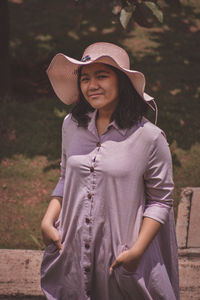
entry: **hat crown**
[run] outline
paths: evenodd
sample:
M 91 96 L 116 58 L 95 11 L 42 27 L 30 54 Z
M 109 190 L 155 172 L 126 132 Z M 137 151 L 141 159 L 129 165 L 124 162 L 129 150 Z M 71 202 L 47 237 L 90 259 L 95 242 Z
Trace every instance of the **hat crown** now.
M 82 62 L 86 58 L 90 60 L 95 60 L 100 57 L 104 56 L 108 56 L 115 60 L 116 63 L 121 67 L 126 69 L 130 69 L 130 60 L 128 55 L 126 51 L 120 47 L 112 43 L 98 42 L 99 43 L 95 43 L 87 47 L 84 52 L 82 58 Z

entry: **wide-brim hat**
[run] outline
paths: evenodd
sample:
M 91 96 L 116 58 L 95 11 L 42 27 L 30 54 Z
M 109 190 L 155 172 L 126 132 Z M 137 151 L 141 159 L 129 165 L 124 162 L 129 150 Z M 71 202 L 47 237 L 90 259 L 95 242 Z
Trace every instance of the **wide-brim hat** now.
M 94 63 L 101 63 L 109 65 L 114 67 L 120 70 L 126 74 L 129 78 L 132 84 L 137 92 L 148 105 L 154 110 L 156 110 L 156 120 L 157 118 L 157 107 L 153 97 L 144 92 L 145 88 L 145 78 L 144 74 L 138 71 L 130 69 L 130 62 L 129 57 L 126 51 L 122 48 L 114 44 L 105 42 L 98 42 L 91 45 L 86 48 L 80 61 L 65 55 L 61 53 L 57 54 L 52 60 L 47 70 L 47 74 L 54 90 L 59 99 L 68 105 L 69 105 L 77 101 L 79 97 L 78 81 L 77 79 L 78 69 L 82 66 L 88 65 Z M 153 101 L 155 108 L 150 104 L 150 101 Z

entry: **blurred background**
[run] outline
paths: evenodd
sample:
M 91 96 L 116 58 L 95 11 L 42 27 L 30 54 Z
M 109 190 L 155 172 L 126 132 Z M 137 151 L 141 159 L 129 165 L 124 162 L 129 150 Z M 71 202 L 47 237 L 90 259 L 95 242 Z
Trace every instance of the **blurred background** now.
M 176 212 L 182 186 L 200 186 L 200 74 L 199 70 L 200 58 L 200 0 L 161 0 L 157 1 L 121 0 L 114 1 L 86 0 L 0 0 L 0 146 L 0 248 L 43 249 L 43 245 L 40 233 L 40 223 L 49 202 L 51 193 L 59 177 L 59 171 L 61 140 L 61 128 L 63 119 L 68 112 L 70 108 L 62 103 L 53 92 L 45 72 L 51 60 L 56 53 L 61 52 L 80 60 L 84 48 L 95 41 L 105 41 L 114 43 L 125 48 L 131 57 L 131 67 L 145 74 L 147 83 L 146 92 L 155 97 L 159 108 L 158 126 L 165 131 L 171 149 L 173 161 L 175 186 L 174 197 L 175 201 L 174 206 Z M 154 116 L 150 113 L 149 117 L 153 122 Z

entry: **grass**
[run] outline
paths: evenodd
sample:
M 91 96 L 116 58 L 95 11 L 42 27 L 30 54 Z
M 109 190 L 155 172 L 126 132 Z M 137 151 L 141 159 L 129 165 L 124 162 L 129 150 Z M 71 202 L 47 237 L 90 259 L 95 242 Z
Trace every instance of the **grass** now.
M 200 99 L 200 88 L 198 74 L 200 55 L 198 50 L 200 46 L 200 3 L 196 0 L 182 1 L 182 8 L 178 10 L 174 7 L 166 6 L 164 10 L 165 20 L 164 24 L 151 28 L 142 28 L 134 24 L 134 28 L 126 33 L 117 26 L 113 26 L 110 12 L 103 8 L 96 8 L 92 6 L 81 16 L 81 7 L 74 9 L 66 0 L 60 0 L 60 6 L 52 0 L 48 0 L 48 8 L 44 1 L 36 0 L 24 1 L 23 6 L 10 4 L 11 33 L 12 81 L 14 97 L 1 103 L 0 118 L 0 229 L 0 248 L 11 248 L 41 249 L 43 246 L 40 233 L 40 222 L 48 204 L 51 192 L 55 185 L 59 176 L 59 168 L 62 119 L 70 109 L 52 96 L 52 92 L 44 71 L 54 54 L 61 51 L 76 58 L 80 58 L 83 48 L 94 41 L 107 41 L 116 43 L 125 47 L 130 55 L 133 68 L 140 70 L 145 73 L 147 80 L 147 85 L 146 89 L 149 94 L 154 95 L 159 107 L 159 117 L 158 124 L 166 133 L 171 149 L 173 158 L 175 187 L 174 196 L 176 213 L 182 187 L 193 186 L 200 186 L 200 128 L 199 123 Z M 104 21 L 102 24 L 102 13 L 99 9 L 104 9 Z M 153 120 L 152 113 L 149 118 Z
M 174 195 L 176 206 L 178 204 L 180 197 L 181 188 L 188 187 L 199 187 L 200 185 L 200 167 L 199 169 L 200 161 L 200 143 L 195 144 L 188 150 L 184 150 L 180 148 L 177 147 L 175 143 L 171 145 L 174 163 L 174 174 L 175 188 Z
M 43 247 L 40 232 L 40 222 L 49 201 L 51 192 L 57 181 L 59 176 L 59 162 L 61 143 L 61 129 L 63 118 L 67 111 L 66 107 L 54 99 L 41 99 L 30 103 L 21 103 L 14 101 L 7 101 L 2 104 L 2 109 L 0 113 L 1 121 L 1 133 L 0 142 L 2 146 L 0 150 L 1 163 L 0 168 L 0 193 L 1 197 L 0 208 L 1 215 L 0 238 L 0 248 L 18 248 L 37 249 Z
M 16 155 L 11 158 L 2 160 L 1 165 L 0 179 L 1 197 L 1 201 L 0 205 L 1 209 L 0 244 L 1 248 L 29 248 L 33 249 L 42 248 L 42 243 L 40 235 L 40 221 L 45 211 L 49 198 L 50 191 L 53 187 L 58 175 L 58 171 L 52 170 L 44 173 L 44 168 L 47 164 L 47 159 L 43 156 L 37 156 L 33 159 L 28 158 L 23 155 Z

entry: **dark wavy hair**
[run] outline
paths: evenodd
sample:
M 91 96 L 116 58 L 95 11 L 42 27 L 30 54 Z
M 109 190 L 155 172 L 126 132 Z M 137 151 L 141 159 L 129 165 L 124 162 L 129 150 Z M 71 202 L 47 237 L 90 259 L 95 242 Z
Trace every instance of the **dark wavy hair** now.
M 119 92 L 119 101 L 116 108 L 111 117 L 111 121 L 115 121 L 119 128 L 123 129 L 130 128 L 141 120 L 141 119 L 146 113 L 149 107 L 148 105 L 137 92 L 133 86 L 129 78 L 125 73 L 114 67 L 109 65 L 105 65 L 113 70 L 116 74 L 118 78 Z M 75 105 L 71 111 L 73 118 L 77 121 L 79 126 L 87 128 L 90 118 L 87 113 L 96 110 L 87 102 L 82 93 L 80 87 L 81 67 L 78 70 L 78 78 L 79 98 Z

